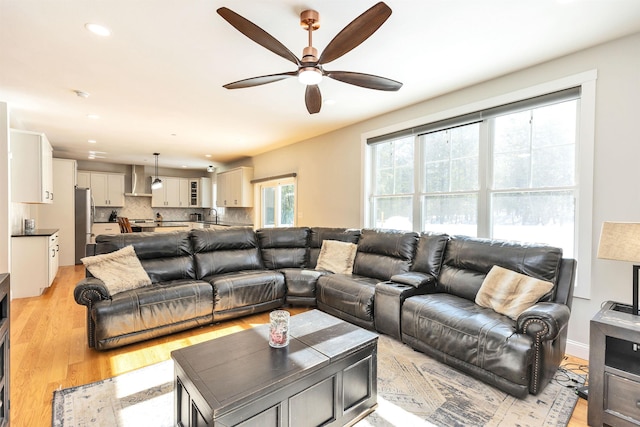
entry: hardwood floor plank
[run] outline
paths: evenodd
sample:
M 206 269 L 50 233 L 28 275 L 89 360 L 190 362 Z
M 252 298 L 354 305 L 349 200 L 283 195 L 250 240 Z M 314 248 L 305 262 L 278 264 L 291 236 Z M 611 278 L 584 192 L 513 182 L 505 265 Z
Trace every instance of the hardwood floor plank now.
M 51 422 L 51 403 L 54 390 L 85 384 L 114 376 L 169 359 L 171 351 L 222 336 L 268 322 L 270 317 L 266 312 L 195 329 L 116 349 L 101 352 L 88 348 L 86 336 L 86 308 L 75 303 L 73 292 L 75 285 L 85 275 L 83 266 L 61 267 L 52 286 L 41 297 L 15 299 L 11 303 L 11 426 L 18 427 L 49 426 Z M 586 426 L 587 404 L 580 398 L 568 426 L 573 427 Z M 294 314 L 305 312 L 308 308 L 287 308 Z M 569 358 L 572 363 L 587 364 L 583 359 Z

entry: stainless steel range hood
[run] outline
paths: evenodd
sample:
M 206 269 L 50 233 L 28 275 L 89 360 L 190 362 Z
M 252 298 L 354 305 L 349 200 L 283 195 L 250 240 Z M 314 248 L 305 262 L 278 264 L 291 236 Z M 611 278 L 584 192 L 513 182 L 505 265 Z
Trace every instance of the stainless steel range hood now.
M 144 173 L 144 166 L 138 165 L 132 165 L 131 170 L 131 193 L 125 193 L 125 196 L 148 197 L 152 197 L 150 185 L 150 181 Z

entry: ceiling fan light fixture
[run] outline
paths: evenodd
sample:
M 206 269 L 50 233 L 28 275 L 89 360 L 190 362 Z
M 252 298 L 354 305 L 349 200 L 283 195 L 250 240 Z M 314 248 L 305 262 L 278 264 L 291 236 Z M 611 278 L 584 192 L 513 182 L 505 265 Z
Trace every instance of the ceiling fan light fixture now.
M 303 84 L 308 85 L 316 85 L 320 83 L 322 79 L 322 74 L 320 70 L 314 67 L 306 67 L 301 69 L 298 73 L 298 81 Z

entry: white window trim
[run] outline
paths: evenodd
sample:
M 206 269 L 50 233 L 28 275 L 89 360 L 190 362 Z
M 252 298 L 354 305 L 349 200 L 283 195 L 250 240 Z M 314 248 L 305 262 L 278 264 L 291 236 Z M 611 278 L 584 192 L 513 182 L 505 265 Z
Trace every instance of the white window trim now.
M 297 177 L 289 177 L 287 178 L 282 178 L 265 181 L 254 184 L 254 205 L 256 208 L 254 209 L 255 223 L 261 228 L 263 227 L 262 208 L 262 189 L 265 187 L 273 187 L 281 185 L 292 184 L 294 185 L 294 215 L 293 219 L 294 223 L 293 226 L 297 226 L 297 216 L 298 192 Z
M 370 193 L 369 170 L 371 155 L 366 142 L 369 139 L 405 129 L 503 105 L 522 100 L 574 87 L 581 86 L 579 129 L 579 143 L 577 149 L 577 181 L 579 189 L 578 207 L 576 220 L 578 232 L 575 233 L 576 258 L 579 260 L 577 270 L 576 285 L 574 289 L 574 297 L 589 299 L 591 294 L 591 265 L 593 249 L 593 226 L 592 222 L 593 202 L 593 192 L 596 90 L 597 70 L 595 69 L 580 73 L 469 104 L 432 114 L 361 134 L 361 189 L 360 218 L 361 224 L 368 224 L 369 212 L 367 208 L 367 198 Z

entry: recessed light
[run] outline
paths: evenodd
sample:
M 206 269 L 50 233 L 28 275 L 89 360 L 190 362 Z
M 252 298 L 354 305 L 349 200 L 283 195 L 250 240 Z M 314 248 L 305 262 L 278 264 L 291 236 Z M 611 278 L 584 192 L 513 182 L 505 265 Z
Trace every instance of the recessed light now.
M 89 114 L 88 113 L 87 118 L 92 119 L 99 119 L 100 117 L 99 115 L 95 114 Z
M 213 155 L 210 154 L 205 154 L 205 157 L 209 158 Z
M 187 168 L 187 166 L 185 165 L 180 166 L 183 168 Z
M 104 37 L 106 37 L 111 35 L 111 30 L 108 28 L 99 24 L 91 23 L 85 23 L 85 28 L 95 34 Z
M 90 139 L 89 138 L 88 143 L 94 144 L 98 142 L 94 139 Z

